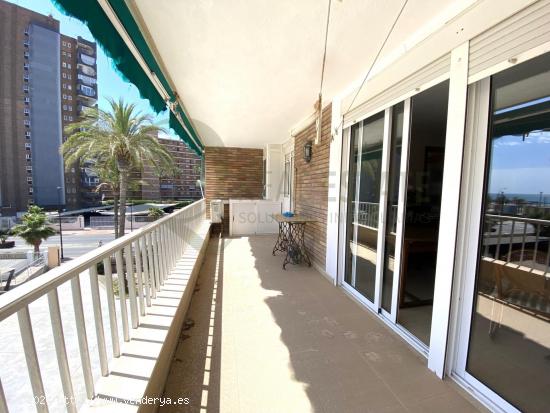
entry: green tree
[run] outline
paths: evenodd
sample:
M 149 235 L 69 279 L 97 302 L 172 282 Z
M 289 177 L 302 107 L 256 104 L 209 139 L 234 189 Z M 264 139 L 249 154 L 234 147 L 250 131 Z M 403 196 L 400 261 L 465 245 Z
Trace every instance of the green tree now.
M 48 225 L 46 215 L 42 209 L 37 206 L 31 206 L 22 218 L 22 223 L 17 225 L 12 228 L 12 233 L 19 236 L 24 239 L 26 243 L 33 246 L 35 253 L 39 253 L 39 249 L 42 242 L 43 241 L 56 234 L 55 230 Z
M 151 164 L 157 170 L 165 170 L 173 167 L 174 160 L 157 139 L 158 133 L 165 130 L 153 122 L 153 116 L 146 114 L 141 114 L 136 108 L 134 104 L 127 104 L 121 98 L 117 101 L 109 98 L 110 110 L 94 109 L 86 110 L 81 121 L 69 125 L 66 130 L 69 135 L 67 141 L 60 147 L 66 167 L 78 161 L 100 159 L 104 165 L 112 165 L 118 176 L 118 189 L 120 206 L 118 216 L 118 236 L 124 235 L 127 196 L 131 171 L 135 168 L 141 169 L 144 163 Z
M 148 216 L 154 218 L 154 220 L 156 220 L 160 218 L 164 215 L 164 211 L 157 207 L 150 207 L 148 211 Z

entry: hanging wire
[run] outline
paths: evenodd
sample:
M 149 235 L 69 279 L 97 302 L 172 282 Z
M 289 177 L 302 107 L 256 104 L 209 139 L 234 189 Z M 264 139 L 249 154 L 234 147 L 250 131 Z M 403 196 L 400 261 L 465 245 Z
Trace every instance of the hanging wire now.
M 392 25 L 387 34 L 376 55 L 365 76 L 362 81 L 360 86 L 358 89 L 346 111 L 343 115 L 347 114 L 350 110 L 359 94 L 366 82 L 381 53 L 383 50 L 395 27 L 405 8 L 409 0 L 405 0 L 401 8 Z M 343 118 L 341 123 L 338 127 L 338 130 L 342 126 Z
M 324 77 L 326 58 L 327 48 L 328 36 L 330 20 L 331 10 L 331 4 L 332 0 L 328 0 L 328 8 L 325 33 L 324 45 L 324 49 L 322 65 L 321 75 L 320 88 L 319 93 L 321 96 L 322 92 L 324 79 Z

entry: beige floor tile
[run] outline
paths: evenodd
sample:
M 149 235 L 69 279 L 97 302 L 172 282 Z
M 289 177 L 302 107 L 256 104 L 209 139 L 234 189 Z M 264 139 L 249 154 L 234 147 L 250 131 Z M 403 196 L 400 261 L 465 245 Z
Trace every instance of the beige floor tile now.
M 173 397 L 190 397 L 191 405 L 160 408 L 161 413 L 194 412 L 254 413 L 355 412 L 397 413 L 411 411 L 436 411 L 446 404 L 463 412 L 476 411 L 475 407 L 447 383 L 440 380 L 427 369 L 426 361 L 374 316 L 362 308 L 341 290 L 336 288 L 314 269 L 303 266 L 289 266 L 287 271 L 282 270 L 283 256 L 271 256 L 274 237 L 245 237 L 232 239 L 211 239 L 188 314 L 188 328 L 183 330 L 167 382 L 165 395 Z

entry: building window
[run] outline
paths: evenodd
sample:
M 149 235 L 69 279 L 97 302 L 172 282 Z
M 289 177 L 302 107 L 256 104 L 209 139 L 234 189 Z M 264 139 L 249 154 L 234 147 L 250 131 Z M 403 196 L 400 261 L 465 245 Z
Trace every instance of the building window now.
M 63 83 L 62 87 L 63 89 L 67 89 L 67 84 Z
M 24 74 L 24 81 L 27 82 L 29 81 L 29 75 L 28 74 Z
M 64 68 L 68 67 L 67 66 L 66 62 L 62 62 L 62 67 Z
M 29 195 L 32 195 L 33 193 L 33 188 L 31 187 L 29 187 L 28 190 Z
M 32 166 L 26 166 L 26 171 L 28 172 L 32 172 Z
M 24 120 L 24 125 L 28 127 L 30 127 L 30 121 L 28 120 Z
M 31 133 L 30 131 L 26 131 L 25 134 L 26 139 L 30 139 L 31 137 Z
M 68 52 L 67 55 L 69 58 L 72 57 L 72 53 Z
M 28 51 L 25 51 L 24 54 L 24 58 L 29 58 L 30 54 Z
M 62 76 L 65 80 L 67 78 L 67 74 L 64 72 L 63 71 Z
M 27 161 L 31 160 L 31 154 L 27 153 L 26 155 L 26 159 Z
M 29 143 L 25 143 L 25 149 L 30 150 L 31 148 L 31 144 Z
M 67 52 L 66 54 L 66 51 L 62 51 L 62 55 L 65 56 L 66 56 Z
M 24 108 L 24 112 L 25 116 L 29 116 L 30 114 L 30 110 L 28 108 Z
M 65 94 L 63 94 L 62 97 L 63 99 L 67 99 L 67 95 Z
M 25 40 L 24 43 L 24 47 L 29 47 L 30 44 L 28 40 Z
M 29 97 L 25 97 L 24 100 L 25 104 L 29 104 L 30 102 L 30 98 Z
M 67 88 L 68 90 L 72 90 L 72 85 L 68 85 Z
M 62 41 L 62 46 L 66 47 L 67 46 L 67 42 L 66 41 Z
M 70 42 L 68 42 L 67 47 L 70 48 L 72 47 L 70 46 L 72 46 Z
M 72 101 L 72 96 L 70 95 L 68 95 L 67 99 L 70 101 Z
M 67 115 L 63 115 L 63 119 L 64 121 L 68 121 L 68 116 Z
M 66 111 L 67 109 L 67 105 L 63 105 L 62 107 L 64 108 L 62 109 Z
M 32 184 L 32 177 L 27 177 L 27 182 L 30 184 Z
M 70 79 L 68 80 L 72 79 L 72 75 L 70 74 L 68 74 L 67 77 L 67 79 Z
M 28 63 L 24 63 L 24 69 L 27 70 L 29 69 L 29 64 Z
M 68 119 L 69 117 L 69 121 L 73 121 L 73 116 L 69 116 Z
M 70 63 L 68 63 L 67 66 L 68 69 L 71 69 L 72 68 Z
M 26 93 L 30 92 L 29 91 L 29 86 L 26 85 L 23 87 L 23 91 Z

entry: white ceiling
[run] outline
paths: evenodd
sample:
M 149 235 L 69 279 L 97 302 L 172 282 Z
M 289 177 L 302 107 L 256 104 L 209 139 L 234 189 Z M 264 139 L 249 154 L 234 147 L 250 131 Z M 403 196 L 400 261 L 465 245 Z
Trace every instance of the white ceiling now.
M 293 126 L 313 113 L 313 105 L 319 92 L 323 46 L 328 0 L 204 0 L 200 1 L 168 0 L 132 0 L 130 3 L 151 39 L 205 145 L 213 146 L 260 147 L 267 143 L 283 143 Z M 333 0 L 329 33 L 323 96 L 325 103 L 363 76 L 366 72 L 402 6 L 404 0 Z M 382 60 L 396 54 L 415 38 L 422 37 L 447 18 L 471 4 L 473 0 L 409 0 L 381 56 Z

